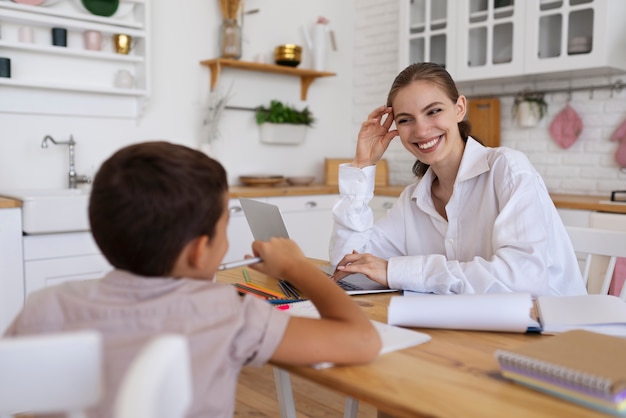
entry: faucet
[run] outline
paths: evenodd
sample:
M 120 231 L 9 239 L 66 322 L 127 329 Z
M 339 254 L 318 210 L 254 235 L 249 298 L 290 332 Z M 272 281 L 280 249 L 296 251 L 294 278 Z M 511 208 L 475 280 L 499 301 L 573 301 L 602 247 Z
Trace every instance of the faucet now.
M 76 189 L 78 184 L 81 183 L 90 184 L 92 180 L 91 177 L 84 175 L 77 175 L 75 167 L 75 149 L 76 143 L 73 139 L 73 137 L 71 134 L 68 141 L 55 141 L 50 135 L 46 135 L 43 139 L 41 146 L 43 148 L 48 148 L 48 141 L 49 141 L 56 145 L 67 145 L 69 152 L 69 160 L 68 183 L 68 187 L 71 189 Z

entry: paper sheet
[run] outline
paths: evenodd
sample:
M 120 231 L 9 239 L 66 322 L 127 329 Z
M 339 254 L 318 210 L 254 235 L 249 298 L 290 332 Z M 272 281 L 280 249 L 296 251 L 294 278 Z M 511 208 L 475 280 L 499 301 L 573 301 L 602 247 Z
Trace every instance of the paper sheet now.
M 411 296 L 395 296 L 391 298 L 388 314 L 388 320 L 389 324 L 401 326 L 474 330 L 513 332 L 526 332 L 529 326 L 535 325 L 530 316 L 532 305 L 532 296 L 528 293 L 508 293 L 504 294 L 439 295 L 423 294 L 419 297 Z

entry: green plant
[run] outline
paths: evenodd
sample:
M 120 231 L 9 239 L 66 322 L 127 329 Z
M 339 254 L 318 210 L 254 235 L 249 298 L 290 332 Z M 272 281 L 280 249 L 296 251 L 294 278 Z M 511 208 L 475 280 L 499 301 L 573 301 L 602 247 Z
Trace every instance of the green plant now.
M 538 119 L 541 120 L 545 115 L 547 113 L 548 105 L 544 98 L 544 93 L 521 93 L 516 96 L 514 103 L 514 113 L 517 113 L 517 110 L 520 103 L 524 102 L 535 103 L 539 112 Z
M 311 126 L 315 120 L 307 106 L 302 110 L 298 110 L 295 108 L 284 104 L 277 100 L 272 100 L 269 107 L 260 106 L 255 109 L 256 122 L 260 125 L 264 123 L 287 124 L 294 124 Z

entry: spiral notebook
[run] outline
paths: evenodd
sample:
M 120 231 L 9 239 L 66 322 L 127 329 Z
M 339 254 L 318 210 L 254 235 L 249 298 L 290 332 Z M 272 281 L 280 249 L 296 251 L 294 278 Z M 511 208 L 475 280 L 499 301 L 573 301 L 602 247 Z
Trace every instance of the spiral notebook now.
M 503 376 L 534 389 L 571 401 L 615 415 L 626 416 L 626 339 L 584 330 L 572 330 L 554 336 L 544 337 L 539 340 L 517 348 L 508 350 L 497 350 L 495 354 Z

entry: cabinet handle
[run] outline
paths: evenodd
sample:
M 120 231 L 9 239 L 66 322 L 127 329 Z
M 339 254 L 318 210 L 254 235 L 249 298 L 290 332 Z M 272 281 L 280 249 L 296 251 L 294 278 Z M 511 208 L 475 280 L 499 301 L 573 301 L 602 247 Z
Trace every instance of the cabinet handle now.
M 311 209 L 317 207 L 317 203 L 314 201 L 309 201 L 305 203 L 305 207 L 308 209 Z
M 240 213 L 243 210 L 242 207 L 238 206 L 233 206 L 229 208 L 229 213 L 232 215 Z
M 393 206 L 393 202 L 385 201 L 382 205 L 383 209 L 389 209 Z

